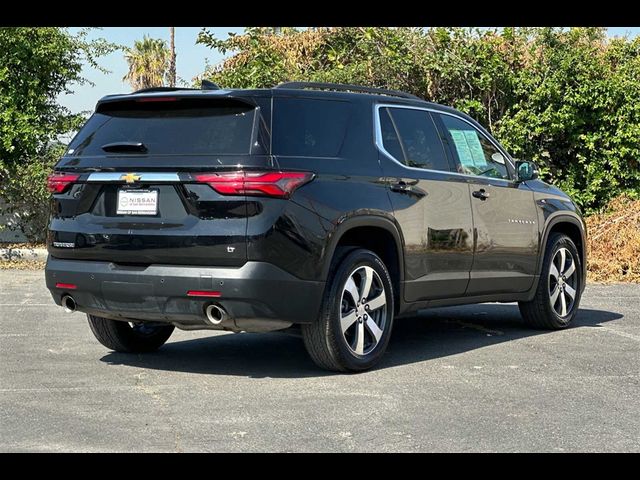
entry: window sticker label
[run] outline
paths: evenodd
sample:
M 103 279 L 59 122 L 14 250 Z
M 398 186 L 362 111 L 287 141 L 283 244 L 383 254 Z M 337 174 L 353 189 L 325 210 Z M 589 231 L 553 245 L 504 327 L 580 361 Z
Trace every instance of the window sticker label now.
M 474 167 L 474 161 L 471 150 L 467 142 L 465 134 L 463 130 L 450 130 L 450 133 L 455 145 L 457 152 L 459 158 L 461 163 L 465 167 Z
M 478 168 L 484 169 L 488 166 L 485 157 L 478 135 L 475 131 L 465 130 L 464 133 L 465 137 L 470 149 L 474 164 Z
M 485 169 L 487 164 L 479 138 L 476 132 L 472 130 L 455 130 L 449 130 L 452 137 L 461 163 L 464 167 L 474 167 L 480 169 Z

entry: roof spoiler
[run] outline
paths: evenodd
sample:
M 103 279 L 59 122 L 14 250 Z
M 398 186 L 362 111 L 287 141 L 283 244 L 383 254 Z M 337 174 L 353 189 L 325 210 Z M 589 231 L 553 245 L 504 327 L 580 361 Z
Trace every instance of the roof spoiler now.
M 310 82 L 294 81 L 281 83 L 274 87 L 276 89 L 284 88 L 291 89 L 316 89 L 325 90 L 346 91 L 364 93 L 368 93 L 400 97 L 415 100 L 425 101 L 425 100 L 414 95 L 404 92 L 379 88 L 361 86 L 357 85 L 333 83 L 317 82 Z
M 200 89 L 185 87 L 174 87 L 162 86 L 145 88 L 134 91 L 132 94 L 146 93 L 159 92 L 168 92 L 190 90 L 221 90 L 220 86 L 208 80 L 202 79 Z

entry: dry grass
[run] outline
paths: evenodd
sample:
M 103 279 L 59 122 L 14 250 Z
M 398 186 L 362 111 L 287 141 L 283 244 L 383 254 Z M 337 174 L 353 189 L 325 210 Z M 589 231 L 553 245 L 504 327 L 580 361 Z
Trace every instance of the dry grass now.
M 588 233 L 588 280 L 599 282 L 640 282 L 640 200 L 633 200 L 626 196 L 622 196 L 611 201 L 603 213 L 590 216 L 586 218 Z
M 23 243 L 0 243 L 0 248 L 11 249 L 29 249 L 42 248 L 46 249 L 46 244 L 42 243 L 32 243 L 27 242 Z
M 0 261 L 0 270 L 39 270 L 44 269 L 46 263 L 42 261 L 26 260 L 28 261 L 22 260 L 19 261 L 12 260 L 8 261 Z

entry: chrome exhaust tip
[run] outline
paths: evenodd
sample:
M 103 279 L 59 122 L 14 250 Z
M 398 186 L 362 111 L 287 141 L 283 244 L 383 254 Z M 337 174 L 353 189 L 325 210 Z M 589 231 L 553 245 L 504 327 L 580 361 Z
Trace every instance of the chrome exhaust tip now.
M 209 322 L 214 325 L 219 325 L 228 318 L 228 315 L 224 308 L 217 304 L 209 304 L 205 309 L 205 314 Z
M 61 300 L 62 307 L 64 308 L 65 312 L 69 313 L 73 313 L 76 310 L 77 306 L 76 302 L 75 302 L 74 298 L 69 295 L 64 295 Z

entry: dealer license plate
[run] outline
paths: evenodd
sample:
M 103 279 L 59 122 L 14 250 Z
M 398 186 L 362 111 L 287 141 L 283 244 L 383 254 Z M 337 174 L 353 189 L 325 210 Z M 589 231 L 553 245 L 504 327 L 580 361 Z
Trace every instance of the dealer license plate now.
M 158 190 L 132 190 L 120 189 L 118 190 L 117 209 L 117 215 L 156 215 L 158 211 Z

